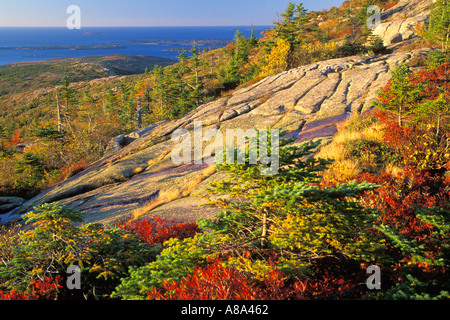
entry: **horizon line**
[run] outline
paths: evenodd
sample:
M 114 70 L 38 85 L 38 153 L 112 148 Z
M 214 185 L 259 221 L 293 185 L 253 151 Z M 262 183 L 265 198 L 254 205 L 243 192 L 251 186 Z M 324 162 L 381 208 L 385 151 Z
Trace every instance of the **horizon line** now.
M 121 26 L 84 26 L 77 30 L 81 30 L 84 28 L 131 28 L 154 27 L 252 27 L 250 26 L 257 27 L 263 27 L 274 26 L 273 24 L 261 25 L 256 25 L 251 24 L 247 25 L 155 25 L 133 26 L 129 26 L 125 25 Z M 0 28 L 67 28 L 67 26 L 0 26 Z

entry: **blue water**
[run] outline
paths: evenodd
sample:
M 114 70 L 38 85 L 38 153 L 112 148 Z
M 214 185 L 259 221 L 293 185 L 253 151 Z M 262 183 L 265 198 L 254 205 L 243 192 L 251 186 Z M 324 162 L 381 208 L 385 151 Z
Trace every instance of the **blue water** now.
M 251 33 L 251 26 L 227 26 L 225 27 L 99 27 L 83 28 L 79 30 L 70 30 L 66 28 L 20 28 L 4 27 L 0 28 L 0 65 L 17 62 L 45 60 L 55 58 L 67 58 L 97 55 L 112 55 L 117 54 L 140 55 L 147 55 L 159 57 L 176 58 L 180 53 L 168 49 L 184 47 L 189 50 L 191 46 L 169 43 L 153 45 L 134 43 L 127 43 L 127 41 L 138 40 L 171 40 L 175 41 L 188 40 L 203 40 L 207 39 L 220 40 L 232 40 L 237 30 L 241 31 L 245 36 L 249 37 Z M 124 48 L 93 49 L 77 50 L 63 48 L 42 50 L 29 47 L 62 46 L 78 46 L 80 45 L 117 45 Z M 271 26 L 255 26 L 255 35 L 259 37 L 262 32 Z M 2 48 L 9 48 L 7 51 Z

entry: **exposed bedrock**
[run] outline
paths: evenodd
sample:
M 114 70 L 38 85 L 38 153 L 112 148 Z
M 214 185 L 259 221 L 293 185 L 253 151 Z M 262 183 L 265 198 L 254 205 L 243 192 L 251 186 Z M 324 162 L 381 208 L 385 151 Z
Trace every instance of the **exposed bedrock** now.
M 377 92 L 387 83 L 391 76 L 391 70 L 415 57 L 428 54 L 427 48 L 411 52 L 376 56 L 357 56 L 330 60 L 300 67 L 264 79 L 248 87 L 237 90 L 230 95 L 200 106 L 176 121 L 161 122 L 131 135 L 119 137 L 113 140 L 105 157 L 65 181 L 42 193 L 6 214 L 0 215 L 2 222 L 17 218 L 23 213 L 42 203 L 56 201 L 86 212 L 85 222 L 110 223 L 133 213 L 149 211 L 143 217 L 155 215 L 181 221 L 194 221 L 201 217 L 209 217 L 216 213 L 215 209 L 198 206 L 205 201 L 197 196 L 207 194 L 204 190 L 210 181 L 222 179 L 219 173 L 214 173 L 206 162 L 176 165 L 170 156 L 175 143 L 170 139 L 175 129 L 184 129 L 192 134 L 196 122 L 202 122 L 204 132 L 209 129 L 217 129 L 224 133 L 227 129 L 278 128 L 289 132 L 300 141 L 321 138 L 330 138 L 337 130 L 336 124 L 343 120 L 350 114 L 363 112 L 370 109 L 377 96 Z M 159 205 L 152 209 L 152 204 L 159 199 Z

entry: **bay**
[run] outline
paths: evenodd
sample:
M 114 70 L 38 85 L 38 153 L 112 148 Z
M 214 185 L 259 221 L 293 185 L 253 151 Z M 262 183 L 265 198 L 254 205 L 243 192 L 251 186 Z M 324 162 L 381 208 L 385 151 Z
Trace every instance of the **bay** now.
M 96 55 L 113 55 L 117 54 L 136 55 L 146 55 L 167 58 L 176 58 L 179 54 L 181 49 L 189 50 L 195 42 L 200 49 L 212 49 L 223 46 L 232 41 L 237 30 L 243 33 L 247 38 L 251 36 L 252 26 L 222 26 L 206 27 L 88 27 L 77 30 L 70 30 L 66 28 L 26 27 L 0 27 L 0 65 L 13 63 L 46 60 L 56 58 L 72 58 Z M 254 32 L 257 37 L 261 37 L 261 33 L 271 26 L 254 26 Z

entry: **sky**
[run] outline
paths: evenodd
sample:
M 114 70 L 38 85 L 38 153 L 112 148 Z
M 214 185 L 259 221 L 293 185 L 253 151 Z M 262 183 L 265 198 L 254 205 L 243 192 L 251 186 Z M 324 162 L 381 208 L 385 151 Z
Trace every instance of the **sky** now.
M 77 5 L 80 9 L 81 13 L 80 17 L 81 27 L 110 26 L 208 26 L 271 25 L 276 18 L 276 14 L 284 12 L 289 2 L 303 3 L 305 8 L 312 11 L 327 9 L 333 6 L 340 6 L 344 0 L 214 0 L 69 0 L 0 0 L 0 27 L 65 27 L 67 19 L 71 16 L 67 12 L 67 8 L 71 5 Z

